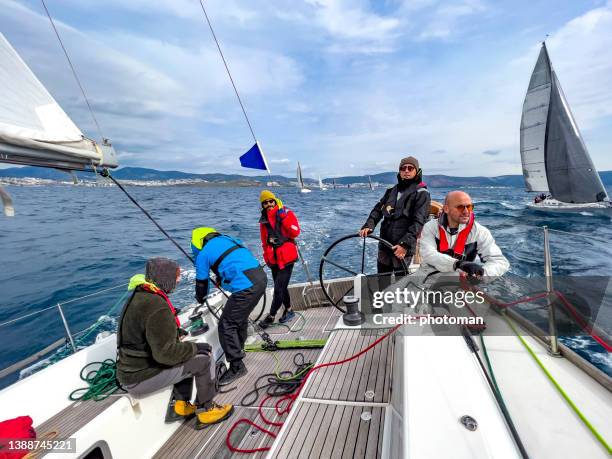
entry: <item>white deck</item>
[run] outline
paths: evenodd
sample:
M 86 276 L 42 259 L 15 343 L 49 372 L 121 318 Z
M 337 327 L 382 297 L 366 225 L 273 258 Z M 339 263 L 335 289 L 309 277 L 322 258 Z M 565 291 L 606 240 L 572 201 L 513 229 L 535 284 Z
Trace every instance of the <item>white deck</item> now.
M 494 316 L 489 319 L 493 327 L 507 327 L 509 336 L 485 336 L 485 342 L 497 381 L 508 408 L 527 451 L 533 457 L 578 458 L 610 458 L 609 454 L 577 416 L 520 342 L 501 317 Z M 612 442 L 612 396 L 605 388 L 565 358 L 551 356 L 543 346 L 525 333 L 524 337 L 538 357 L 585 416 L 608 442 Z

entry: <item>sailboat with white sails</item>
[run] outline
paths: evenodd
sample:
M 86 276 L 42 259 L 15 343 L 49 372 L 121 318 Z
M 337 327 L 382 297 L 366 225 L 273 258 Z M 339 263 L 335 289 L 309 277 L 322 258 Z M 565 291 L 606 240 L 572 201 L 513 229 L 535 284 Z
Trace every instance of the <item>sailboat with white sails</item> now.
M 302 173 L 301 168 L 299 161 L 298 162 L 296 179 L 297 177 L 297 187 L 301 193 L 309 193 L 313 190 L 311 190 L 305 186 Z
M 523 107 L 520 129 L 520 147 L 523 172 L 527 191 L 541 193 L 529 207 L 537 210 L 574 212 L 581 211 L 612 212 L 612 205 L 587 149 L 563 92 L 555 71 L 552 67 L 546 44 L 542 43 L 541 50 L 530 80 Z

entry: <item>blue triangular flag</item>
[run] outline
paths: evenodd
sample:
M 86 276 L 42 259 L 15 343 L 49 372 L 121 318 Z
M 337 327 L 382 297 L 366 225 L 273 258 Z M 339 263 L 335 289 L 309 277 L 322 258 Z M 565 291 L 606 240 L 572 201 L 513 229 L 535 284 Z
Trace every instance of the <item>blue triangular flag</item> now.
M 258 142 L 256 142 L 250 149 L 239 158 L 241 166 L 246 168 L 250 168 L 269 171 L 269 169 L 264 155 L 262 151 Z

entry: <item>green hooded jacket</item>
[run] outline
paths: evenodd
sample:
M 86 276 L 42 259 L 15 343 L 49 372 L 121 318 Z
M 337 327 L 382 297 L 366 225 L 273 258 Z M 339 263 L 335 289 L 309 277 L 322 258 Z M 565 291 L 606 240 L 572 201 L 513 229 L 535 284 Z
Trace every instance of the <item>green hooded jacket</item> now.
M 146 291 L 142 287 L 145 282 L 145 275 L 138 275 L 131 278 L 128 290 L 134 290 L 133 295 L 124 307 L 121 315 L 118 332 L 117 378 L 122 385 L 132 385 L 148 379 L 158 374 L 164 370 L 182 364 L 196 355 L 198 346 L 191 342 L 181 342 L 178 338 L 178 331 L 174 316 L 165 300 L 162 296 Z M 146 283 L 150 285 L 156 288 L 152 283 Z

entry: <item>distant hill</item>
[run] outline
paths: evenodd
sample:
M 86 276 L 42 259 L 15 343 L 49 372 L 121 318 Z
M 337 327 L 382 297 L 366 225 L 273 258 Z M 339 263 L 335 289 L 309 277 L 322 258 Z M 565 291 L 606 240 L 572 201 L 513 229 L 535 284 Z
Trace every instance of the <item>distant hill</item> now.
M 295 182 L 295 178 L 278 175 L 249 176 L 238 174 L 224 174 L 220 173 L 198 174 L 179 171 L 162 171 L 153 169 L 134 167 L 125 167 L 112 172 L 113 176 L 120 180 L 149 181 L 184 180 L 200 180 L 213 183 L 217 183 L 249 185 L 261 185 L 271 180 L 285 186 Z M 500 186 L 523 187 L 524 183 L 522 175 L 505 175 L 493 177 L 461 177 L 433 174 L 424 176 L 424 181 L 431 187 L 489 186 Z M 54 169 L 34 167 L 13 167 L 15 168 L 0 169 L 0 177 L 23 178 L 28 177 L 41 179 L 70 181 L 70 174 Z M 329 178 L 322 181 L 327 184 L 331 184 L 333 180 L 340 185 L 368 182 L 368 176 L 345 176 L 333 179 Z M 371 181 L 390 185 L 396 182 L 396 172 L 386 172 L 371 175 Z M 605 186 L 612 186 L 612 171 L 603 171 L 600 175 Z M 93 180 L 92 173 L 76 172 L 77 178 L 84 180 Z M 310 179 L 304 179 L 309 184 L 314 184 L 316 180 Z
M 470 186 L 509 186 L 520 187 L 524 186 L 524 181 L 522 175 L 507 175 L 495 177 L 461 177 L 442 175 L 426 175 L 422 178 L 426 184 L 431 187 L 447 187 Z M 386 173 L 374 174 L 370 176 L 373 182 L 390 185 L 396 183 L 397 172 L 384 172 Z M 368 176 L 346 176 L 335 179 L 337 184 L 368 183 Z M 331 184 L 334 179 L 324 179 L 324 183 Z M 611 178 L 612 181 L 612 172 L 610 172 Z

